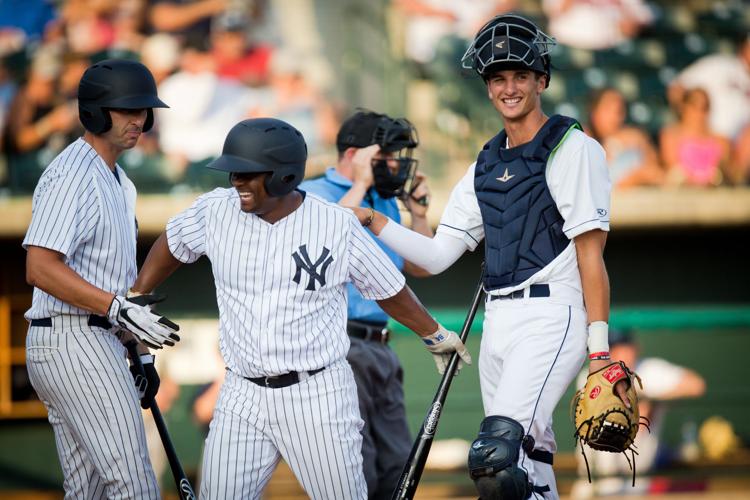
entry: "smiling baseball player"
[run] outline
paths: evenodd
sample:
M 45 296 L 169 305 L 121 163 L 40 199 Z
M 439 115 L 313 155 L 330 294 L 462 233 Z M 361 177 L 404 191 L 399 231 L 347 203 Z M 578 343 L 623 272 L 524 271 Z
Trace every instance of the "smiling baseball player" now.
M 555 42 L 527 19 L 514 15 L 500 15 L 488 22 L 477 34 L 462 60 L 463 67 L 475 70 L 484 80 L 489 100 L 504 122 L 504 128 L 488 142 L 453 191 L 434 239 L 425 238 L 378 214 L 372 218 L 365 210 L 355 209 L 361 222 L 367 222 L 374 233 L 406 259 L 435 274 L 447 269 L 467 250 L 474 250 L 484 238 L 486 263 L 484 286 L 487 296 L 479 362 L 481 389 L 485 415 L 469 455 L 469 469 L 482 499 L 522 500 L 528 498 L 558 498 L 552 462 L 556 447 L 552 426 L 552 412 L 586 357 L 587 341 L 591 360 L 589 367 L 591 373 L 609 364 L 607 337 L 609 308 L 609 284 L 602 255 L 609 226 L 610 184 L 603 150 L 597 142 L 584 134 L 575 119 L 558 115 L 547 117 L 541 109 L 541 96 L 551 76 L 549 51 Z M 622 399 L 625 387 L 620 383 L 616 389 Z
M 228 134 L 221 156 L 209 166 L 229 173 L 232 189 L 219 188 L 200 197 L 191 207 L 170 220 L 165 233 L 155 242 L 133 288 L 139 292 L 150 292 L 183 263 L 192 263 L 204 254 L 211 260 L 220 314 L 220 349 L 228 369 L 205 445 L 201 497 L 210 499 L 259 498 L 280 458 L 285 459 L 311 499 L 366 499 L 368 490 L 362 470 L 362 437 L 355 381 L 346 357 L 350 342 L 346 332 L 347 310 L 347 282 L 353 283 L 366 299 L 376 300 L 385 311 L 426 339 L 440 369 L 451 353 L 456 349 L 467 362 L 471 359 L 457 335 L 437 325 L 412 294 L 400 272 L 347 209 L 296 189 L 303 177 L 307 152 L 303 137 L 294 127 L 280 120 L 265 118 L 241 121 Z

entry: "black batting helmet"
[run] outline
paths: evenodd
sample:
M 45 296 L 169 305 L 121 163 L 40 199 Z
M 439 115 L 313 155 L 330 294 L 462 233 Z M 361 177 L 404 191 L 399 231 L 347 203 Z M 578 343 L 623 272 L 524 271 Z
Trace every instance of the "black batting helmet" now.
M 513 14 L 497 15 L 481 28 L 469 46 L 461 60 L 461 64 L 464 69 L 473 69 L 486 80 L 492 72 L 507 69 L 528 69 L 547 75 L 546 83 L 548 87 L 551 74 L 549 53 L 556 43 L 554 39 L 546 34 L 531 21 L 521 16 Z
M 206 166 L 210 168 L 232 173 L 271 173 L 265 179 L 265 189 L 271 197 L 278 197 L 288 194 L 298 186 L 304 177 L 305 165 L 307 157 L 307 146 L 301 133 L 291 125 L 284 121 L 272 118 L 257 118 L 245 120 L 235 125 L 229 132 L 225 140 L 221 156 Z
M 85 129 L 95 134 L 101 134 L 109 130 L 112 124 L 109 109 L 147 109 L 147 118 L 143 127 L 144 133 L 151 129 L 154 121 L 152 108 L 159 107 L 164 108 L 169 107 L 158 98 L 156 84 L 152 74 L 143 64 L 131 60 L 109 59 L 97 63 L 89 67 L 84 73 L 79 84 L 78 92 L 79 118 Z

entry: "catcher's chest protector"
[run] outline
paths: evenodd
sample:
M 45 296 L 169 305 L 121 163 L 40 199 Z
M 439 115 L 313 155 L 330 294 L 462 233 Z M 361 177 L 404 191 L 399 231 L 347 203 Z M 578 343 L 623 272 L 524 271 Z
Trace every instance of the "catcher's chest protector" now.
M 547 162 L 551 154 L 572 128 L 581 128 L 576 120 L 555 114 L 542 127 L 531 142 L 514 148 L 506 148 L 507 135 L 504 130 L 490 140 L 478 155 L 475 171 L 474 185 L 485 229 L 485 256 L 486 262 L 485 289 L 489 291 L 519 284 L 526 280 L 546 266 L 566 248 L 569 242 L 562 230 L 564 222 L 549 191 L 545 174 Z

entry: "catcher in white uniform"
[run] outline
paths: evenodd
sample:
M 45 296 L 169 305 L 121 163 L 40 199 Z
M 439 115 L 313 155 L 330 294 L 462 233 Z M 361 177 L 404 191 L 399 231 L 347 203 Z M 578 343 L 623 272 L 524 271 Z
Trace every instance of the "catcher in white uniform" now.
M 469 469 L 482 499 L 558 498 L 552 462 L 556 446 L 552 428 L 552 412 L 586 358 L 587 340 L 592 373 L 610 363 L 607 342 L 609 306 L 609 284 L 602 255 L 609 226 L 610 185 L 603 147 L 582 132 L 576 120 L 559 115 L 547 117 L 541 109 L 541 95 L 550 81 L 550 50 L 555 42 L 529 21 L 517 15 L 496 16 L 481 29 L 463 57 L 463 68 L 476 70 L 486 84 L 489 99 L 504 121 L 504 129 L 488 142 L 453 191 L 434 238 L 426 238 L 377 214 L 369 226 L 376 235 L 406 259 L 436 275 L 452 265 L 466 250 L 474 250 L 484 238 L 486 266 L 484 284 L 487 298 L 479 365 L 482 396 L 486 416 L 469 454 Z M 367 210 L 356 209 L 360 221 L 368 220 Z M 623 397 L 623 384 L 618 384 L 618 393 Z
M 376 300 L 385 311 L 426 339 L 440 370 L 454 349 L 467 361 L 471 360 L 457 335 L 437 325 L 405 284 L 403 276 L 347 209 L 296 189 L 303 177 L 307 151 L 303 136 L 283 120 L 263 118 L 241 121 L 228 134 L 222 154 L 209 167 L 228 172 L 233 189 L 219 188 L 200 197 L 192 206 L 170 220 L 165 233 L 154 244 L 133 288 L 136 293 L 151 291 L 183 263 L 192 263 L 205 254 L 211 261 L 220 313 L 220 348 L 228 370 L 212 420 L 204 452 L 201 498 L 259 498 L 280 458 L 285 459 L 309 496 L 316 499 L 367 499 L 367 488 L 362 467 L 362 426 L 353 374 L 346 359 L 350 341 L 346 332 L 347 312 L 347 282 L 351 282 L 367 299 Z

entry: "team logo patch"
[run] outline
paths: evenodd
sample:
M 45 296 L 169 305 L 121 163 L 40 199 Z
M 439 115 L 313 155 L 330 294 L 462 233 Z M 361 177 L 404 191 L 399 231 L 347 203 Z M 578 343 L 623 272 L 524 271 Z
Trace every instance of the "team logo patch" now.
M 302 244 L 292 255 L 296 266 L 295 274 L 292 281 L 300 285 L 303 270 L 309 275 L 306 290 L 311 291 L 316 291 L 316 283 L 319 283 L 321 287 L 325 285 L 326 281 L 325 275 L 329 266 L 334 260 L 328 248 L 324 247 L 322 253 L 314 263 L 308 255 L 306 245 Z
M 506 168 L 502 176 L 495 178 L 499 181 L 504 183 L 507 182 L 514 177 L 515 177 L 515 174 L 509 174 L 508 168 Z
M 607 215 L 607 213 L 608 213 L 606 209 L 597 209 L 597 214 L 602 217 Z
M 591 391 L 589 395 L 590 399 L 596 399 L 601 392 L 601 387 L 597 385 Z
M 602 375 L 607 381 L 613 384 L 622 378 L 626 375 L 623 369 L 619 363 L 611 366 L 604 371 Z
M 507 56 L 509 49 L 509 41 L 507 36 L 497 36 L 493 38 L 493 56 Z

